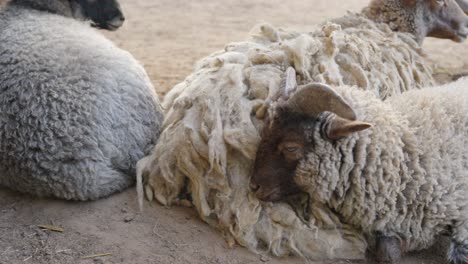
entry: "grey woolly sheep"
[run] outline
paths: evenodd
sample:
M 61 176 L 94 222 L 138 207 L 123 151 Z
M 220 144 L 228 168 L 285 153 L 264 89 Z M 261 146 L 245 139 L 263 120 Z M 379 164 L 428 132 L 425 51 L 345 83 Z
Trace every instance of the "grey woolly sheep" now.
M 276 199 L 300 188 L 309 194 L 311 203 L 329 207 L 346 223 L 363 232 L 366 237 L 373 238 L 377 235 L 402 241 L 402 251 L 419 250 L 431 246 L 439 235 L 448 233 L 452 239 L 448 257 L 451 263 L 468 263 L 468 158 L 466 151 L 468 144 L 468 78 L 462 78 L 456 82 L 442 86 L 410 91 L 390 98 L 384 102 L 375 98 L 371 93 L 352 87 L 331 87 L 321 84 L 304 85 L 286 102 L 278 104 L 269 126 L 265 127 L 264 135 L 257 154 L 252 184 L 257 191 L 265 194 L 265 200 Z M 294 178 L 296 186 L 285 186 L 280 179 Z M 276 186 L 268 183 L 276 179 Z M 369 244 L 373 245 L 373 239 L 369 239 Z
M 81 19 L 86 9 L 76 8 L 76 4 L 84 2 L 59 0 L 37 1 L 14 0 L 5 8 L 0 11 L 0 88 L 0 184 L 19 191 L 40 196 L 51 196 L 65 199 L 84 200 L 95 199 L 106 196 L 130 186 L 134 181 L 136 162 L 151 151 L 158 138 L 162 114 L 157 96 L 143 67 L 127 52 L 120 49 L 96 31 L 73 18 L 79 10 Z M 93 17 L 106 18 L 108 9 L 93 10 Z M 118 27 L 104 20 L 96 20 L 97 26 Z M 87 1 L 91 3 L 118 3 L 114 1 Z M 110 10 L 113 18 L 115 4 Z M 70 2 L 70 9 L 63 9 Z M 45 6 L 39 7 L 40 2 Z

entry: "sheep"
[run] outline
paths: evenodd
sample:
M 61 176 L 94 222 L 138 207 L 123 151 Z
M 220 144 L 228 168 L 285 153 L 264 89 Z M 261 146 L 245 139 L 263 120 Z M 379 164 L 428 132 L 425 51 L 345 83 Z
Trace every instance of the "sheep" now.
M 91 20 L 93 26 L 102 29 L 113 31 L 121 27 L 125 19 L 117 0 L 101 0 L 99 1 L 91 0 L 16 0 L 12 0 L 6 5 L 12 9 L 9 13 L 19 12 L 27 10 L 33 13 L 40 12 L 46 12 L 83 21 Z
M 293 254 L 310 259 L 327 259 L 334 258 L 363 259 L 367 246 L 364 237 L 357 231 L 344 224 L 325 207 L 315 206 L 310 210 L 301 199 L 287 203 L 262 203 L 249 189 L 249 182 L 268 107 L 275 101 L 279 94 L 288 94 L 293 83 L 305 84 L 311 81 L 323 81 L 327 83 L 357 85 L 383 99 L 409 89 L 425 87 L 434 84 L 430 67 L 426 65 L 418 43 L 412 33 L 393 32 L 389 26 L 368 19 L 362 14 L 349 14 L 343 18 L 326 23 L 309 33 L 280 30 L 265 24 L 256 27 L 247 41 L 228 44 L 225 48 L 197 62 L 193 73 L 171 90 L 162 102 L 166 114 L 160 139 L 152 153 L 137 163 L 137 188 L 140 204 L 145 194 L 148 200 L 155 199 L 165 206 L 177 204 L 186 205 L 188 199 L 203 220 L 223 233 L 229 245 L 240 244 L 256 252 L 267 252 L 277 256 Z M 418 1 L 418 8 L 426 7 L 425 2 Z
M 468 19 L 464 13 L 468 13 L 467 0 L 375 0 L 361 12 L 372 21 L 387 23 L 393 31 L 408 32 L 414 36 L 417 41 L 420 45 L 426 36 L 451 39 L 457 42 L 461 42 L 466 39 L 468 32 Z M 419 13 L 414 11 L 419 9 Z
M 331 20 L 323 25 L 323 30 L 313 34 L 313 38 L 321 40 L 316 46 L 320 47 L 318 51 L 312 50 L 308 63 L 312 66 L 304 74 L 310 76 L 309 81 L 322 82 L 337 86 L 344 85 L 354 85 L 367 89 L 374 89 L 376 96 L 384 99 L 393 94 L 403 92 L 407 90 L 431 86 L 436 83 L 432 76 L 432 70 L 421 53 L 420 46 L 426 36 L 431 36 L 450 39 L 460 42 L 464 40 L 468 33 L 468 17 L 454 0 L 374 0 L 359 14 L 349 14 L 343 17 Z M 395 31 L 399 33 L 389 35 L 389 31 Z M 295 65 L 296 70 L 302 69 Z M 457 0 L 461 3 L 467 0 Z
M 122 190 L 134 182 L 135 168 L 137 161 L 149 153 L 158 139 L 160 126 L 163 116 L 158 97 L 143 67 L 127 52 L 120 49 L 99 33 L 72 17 L 84 18 L 86 13 L 100 27 L 114 29 L 120 25 L 113 22 L 118 3 L 114 1 L 74 1 L 50 0 L 38 1 L 14 0 L 5 8 L 0 11 L 0 89 L 0 185 L 28 194 L 71 200 L 94 200 Z M 77 5 L 84 3 L 89 7 L 99 5 L 98 9 L 92 11 Z
M 431 246 L 440 234 L 450 234 L 451 242 L 448 257 L 451 264 L 468 263 L 468 200 L 466 196 L 468 189 L 467 179 L 468 161 L 465 151 L 468 146 L 468 89 L 468 77 L 446 85 L 407 92 L 393 96 L 384 102 L 375 98 L 372 93 L 353 87 L 332 87 L 317 83 L 302 86 L 288 100 L 277 104 L 269 123 L 265 128 L 256 158 L 252 187 L 257 190 L 257 197 L 266 200 L 279 200 L 299 189 L 308 192 L 312 204 L 329 207 L 346 223 L 363 232 L 372 247 L 376 236 L 380 237 L 375 248 L 392 242 L 394 250 L 411 251 L 420 250 Z M 394 258 L 392 263 L 399 263 L 399 252 L 388 254 Z M 294 180 L 291 187 L 288 179 Z

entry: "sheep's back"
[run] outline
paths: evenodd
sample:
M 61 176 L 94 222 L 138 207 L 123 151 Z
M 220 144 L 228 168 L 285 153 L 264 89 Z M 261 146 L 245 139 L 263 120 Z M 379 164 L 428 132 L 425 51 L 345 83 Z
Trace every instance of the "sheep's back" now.
M 400 186 L 393 191 L 398 193 L 397 206 L 391 213 L 395 218 L 388 223 L 387 230 L 396 231 L 411 238 L 409 242 L 409 250 L 421 249 L 431 245 L 437 235 L 445 231 L 447 227 L 454 223 L 465 222 L 467 213 L 468 203 L 466 196 L 468 189 L 468 155 L 465 151 L 468 147 L 468 96 L 468 77 L 449 84 L 410 91 L 389 98 L 386 102 L 392 109 L 393 114 L 399 116 L 399 123 L 406 129 L 399 135 L 404 144 L 400 147 L 404 154 L 404 162 L 407 169 L 398 171 L 396 180 L 400 182 Z M 386 179 L 382 177 L 380 181 Z
M 449 196 L 456 197 L 455 192 L 460 191 L 464 192 L 468 191 L 468 187 L 465 183 L 468 178 L 468 155 L 465 151 L 468 147 L 468 99 L 468 78 L 464 78 L 455 82 L 418 91 L 410 91 L 402 95 L 390 98 L 388 102 L 403 118 L 407 119 L 408 126 L 414 134 L 417 141 L 418 149 L 421 161 L 421 166 L 425 169 L 427 181 L 431 181 L 434 189 L 431 199 L 444 199 Z
M 410 34 L 392 31 L 388 25 L 374 22 L 358 14 L 350 14 L 323 24 L 319 30 L 311 32 L 312 36 L 320 41 L 321 47 L 316 53 L 311 56 L 311 67 L 308 72 L 313 80 L 337 86 L 348 85 L 357 86 L 363 89 L 372 91 L 378 98 L 384 99 L 395 94 L 399 94 L 405 91 L 431 86 L 435 84 L 430 67 L 426 61 L 419 45 Z

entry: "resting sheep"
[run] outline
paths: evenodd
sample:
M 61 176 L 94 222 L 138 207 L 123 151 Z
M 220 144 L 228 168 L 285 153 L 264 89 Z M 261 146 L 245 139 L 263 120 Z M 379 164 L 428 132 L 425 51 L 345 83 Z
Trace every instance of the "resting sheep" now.
M 456 82 L 443 86 L 411 91 L 390 97 L 385 103 L 375 98 L 371 93 L 352 87 L 331 87 L 321 84 L 312 84 L 302 87 L 286 102 L 277 105 L 270 123 L 265 128 L 258 152 L 252 184 L 263 200 L 277 200 L 298 188 L 307 191 L 313 204 L 326 205 L 339 215 L 340 219 L 362 231 L 366 237 L 374 239 L 376 235 L 402 242 L 403 251 L 419 250 L 431 246 L 439 235 L 447 233 L 452 237 L 448 257 L 452 264 L 468 263 L 468 167 L 468 157 L 466 153 L 468 146 L 468 78 L 462 78 Z M 290 186 L 287 179 L 294 179 L 296 186 Z
M 141 160 L 137 166 L 137 176 L 145 178 L 145 187 L 139 186 L 139 195 L 143 195 L 143 187 L 149 200 L 154 198 L 163 204 L 185 203 L 183 198 L 188 196 L 203 220 L 222 231 L 230 246 L 236 242 L 256 252 L 264 250 L 278 256 L 293 254 L 312 259 L 339 258 L 363 258 L 366 245 L 359 233 L 343 224 L 325 208 L 314 207 L 314 211 L 299 211 L 285 203 L 261 203 L 249 190 L 249 182 L 267 107 L 291 82 L 307 83 L 313 80 L 339 84 L 357 84 L 382 98 L 412 88 L 424 87 L 433 83 L 431 72 L 420 53 L 420 47 L 411 34 L 393 32 L 388 25 L 376 23 L 360 15 L 348 15 L 307 34 L 277 30 L 265 24 L 247 41 L 229 44 L 224 49 L 201 60 L 192 74 L 170 91 L 163 101 L 163 107 L 167 112 L 160 140 L 151 155 Z M 417 6 L 409 12 L 431 11 L 427 7 L 433 1 L 417 1 Z M 462 11 L 456 7 L 457 15 Z M 426 28 L 426 24 L 416 23 Z M 291 66 L 296 70 L 287 70 Z M 448 2 L 453 8 L 453 2 Z
M 162 115 L 157 96 L 143 67 L 127 52 L 120 49 L 100 34 L 78 20 L 91 19 L 99 27 L 114 29 L 121 25 L 122 17 L 117 1 L 39 0 L 12 0 L 0 13 L 0 184 L 19 191 L 40 196 L 50 196 L 64 199 L 83 200 L 97 199 L 129 187 L 134 181 L 136 162 L 151 151 L 157 141 Z
M 407 90 L 430 86 L 434 84 L 431 70 L 421 53 L 420 46 L 425 36 L 436 36 L 461 41 L 465 39 L 468 32 L 468 18 L 454 0 L 384 0 L 375 0 L 360 14 L 349 14 L 341 18 L 333 19 L 322 25 L 321 30 L 311 32 L 308 38 L 302 35 L 300 41 L 296 41 L 295 46 L 290 45 L 289 40 L 300 35 L 289 32 L 277 32 L 265 26 L 261 28 L 265 36 L 260 38 L 266 43 L 272 45 L 284 45 L 284 49 L 292 53 L 298 49 L 303 49 L 307 56 L 294 58 L 292 66 L 302 75 L 304 79 L 336 85 L 355 85 L 365 89 L 373 89 L 377 97 L 384 99 L 393 94 L 400 93 Z M 275 54 L 264 54 L 275 59 Z M 393 35 L 392 30 L 399 32 Z M 467 0 L 458 0 L 462 2 Z

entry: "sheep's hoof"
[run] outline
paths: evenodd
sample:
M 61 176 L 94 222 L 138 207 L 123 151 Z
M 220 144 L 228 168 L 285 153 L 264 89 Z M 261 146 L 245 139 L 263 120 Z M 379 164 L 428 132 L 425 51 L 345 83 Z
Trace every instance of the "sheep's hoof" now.
M 397 237 L 383 236 L 378 236 L 376 239 L 375 258 L 375 262 L 379 264 L 396 264 L 400 263 L 401 258 L 402 254 L 402 248 L 401 241 Z
M 450 246 L 448 254 L 448 258 L 451 264 L 468 264 L 468 246 L 466 245 L 461 244 L 453 240 L 452 240 L 450 244 Z

